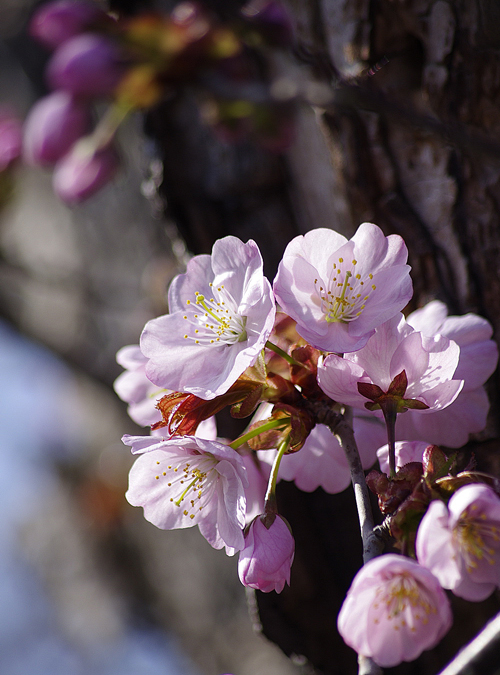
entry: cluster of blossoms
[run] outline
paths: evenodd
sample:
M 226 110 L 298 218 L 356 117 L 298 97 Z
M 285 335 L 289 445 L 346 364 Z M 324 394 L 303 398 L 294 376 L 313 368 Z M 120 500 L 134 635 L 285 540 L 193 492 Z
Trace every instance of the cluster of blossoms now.
M 280 5 L 274 0 L 249 4 L 242 11 L 235 26 L 222 24 L 196 2 L 182 2 L 168 15 L 152 12 L 129 17 L 119 17 L 106 13 L 90 0 L 56 0 L 36 10 L 30 25 L 31 34 L 53 53 L 46 68 L 46 81 L 52 93 L 38 101 L 27 116 L 24 133 L 24 158 L 31 165 L 54 166 L 53 185 L 55 193 L 66 203 L 75 204 L 94 194 L 112 179 L 119 166 L 119 157 L 115 143 L 116 132 L 123 121 L 132 111 L 150 109 L 185 85 L 195 83 L 206 91 L 211 103 L 211 123 L 226 139 L 235 139 L 253 132 L 258 141 L 270 149 L 281 151 L 291 139 L 291 124 L 284 119 L 287 109 L 269 96 L 255 102 L 245 100 L 244 93 L 258 77 L 250 53 L 253 45 L 289 46 L 292 38 L 290 23 Z M 108 102 L 107 110 L 92 130 L 94 102 Z
M 468 600 L 482 600 L 500 585 L 500 502 L 493 479 L 467 466 L 462 472 L 437 444 L 456 449 L 485 426 L 488 402 L 483 385 L 497 365 L 497 350 L 489 323 L 478 316 L 448 317 L 445 305 L 436 300 L 406 317 L 401 313 L 413 294 L 405 243 L 398 235 L 385 236 L 376 225 L 364 222 L 350 240 L 331 230 L 321 228 L 295 238 L 286 249 L 273 285 L 264 277 L 261 254 L 253 240 L 246 243 L 230 236 L 216 242 L 211 255 L 195 256 L 169 287 L 169 313 L 146 323 L 139 346 L 123 348 L 117 358 L 126 369 L 115 386 L 136 422 L 153 427 L 150 436 L 125 436 L 123 440 L 139 456 L 131 470 L 127 501 L 143 508 L 146 519 L 162 529 L 196 526 L 213 547 L 239 553 L 239 578 L 244 585 L 266 592 L 281 592 L 290 579 L 295 542 L 289 525 L 278 509 L 275 486 L 279 480 L 294 481 L 300 490 L 339 493 L 358 478 L 356 462 L 369 470 L 378 458 L 381 470 L 372 470 L 367 477 L 368 486 L 378 495 L 380 508 L 393 539 L 392 551 L 369 560 L 356 576 L 339 615 L 338 628 L 348 645 L 385 668 L 412 659 L 436 644 L 448 630 L 453 618 L 444 588 Z M 227 405 L 237 419 L 254 415 L 245 433 L 233 442 L 217 439 L 212 417 Z M 352 419 L 353 434 L 345 420 Z

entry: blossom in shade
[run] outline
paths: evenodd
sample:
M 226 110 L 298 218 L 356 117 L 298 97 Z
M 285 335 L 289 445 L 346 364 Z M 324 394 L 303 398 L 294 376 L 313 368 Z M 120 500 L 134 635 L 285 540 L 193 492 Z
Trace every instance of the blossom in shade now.
M 443 336 L 427 337 L 413 330 L 400 313 L 377 328 L 365 347 L 355 353 L 347 354 L 342 358 L 334 354 L 328 355 L 318 367 L 318 381 L 321 388 L 327 395 L 338 402 L 358 408 L 366 408 L 365 404 L 369 403 L 368 399 L 359 392 L 358 383 L 374 384 L 384 392 L 389 391 L 393 381 L 404 371 L 407 382 L 404 399 L 424 404 L 426 408 L 413 411 L 414 414 L 424 415 L 428 412 L 444 408 L 454 401 L 463 386 L 463 380 L 453 379 L 459 358 L 460 349 L 456 343 Z M 377 410 L 373 413 L 382 416 L 381 411 Z
M 64 91 L 57 91 L 39 100 L 31 109 L 24 126 L 23 152 L 24 158 L 31 165 L 46 165 L 54 163 L 66 154 L 74 143 L 89 130 L 91 118 L 90 109 L 86 104 Z
M 333 230 L 319 228 L 292 240 L 286 249 L 274 283 L 274 291 L 283 310 L 297 321 L 297 330 L 302 337 L 315 347 L 323 350 L 342 353 L 356 351 L 364 346 L 376 327 L 394 316 L 407 304 L 412 294 L 412 284 L 409 274 L 410 268 L 406 263 L 408 254 L 403 239 L 397 235 L 386 236 L 375 224 L 363 223 L 350 241 Z
M 430 570 L 436 576 L 443 587 L 470 601 L 480 601 L 489 596 L 495 588 L 500 587 L 500 498 L 491 488 L 483 484 L 469 484 L 459 489 L 451 498 L 447 507 L 441 500 L 436 500 L 431 503 L 417 531 L 416 549 L 419 562 Z
M 215 242 L 211 255 L 196 256 L 188 264 L 186 273 L 176 277 L 170 286 L 168 298 L 170 313 L 147 323 L 141 337 L 141 350 L 149 359 L 146 369 L 147 377 L 158 386 L 189 393 L 208 400 L 225 393 L 244 371 L 256 361 L 272 329 L 275 315 L 275 304 L 270 284 L 264 276 L 261 254 L 256 244 L 251 240 L 245 244 L 235 237 L 229 236 Z
M 88 2 L 84 0 L 59 0 L 45 4 L 36 11 L 30 22 L 30 34 L 50 49 L 54 49 L 69 39 L 96 24 L 111 20 L 94 2 Z
M 428 337 L 440 334 L 456 342 L 460 348 L 460 358 L 453 378 L 464 380 L 464 386 L 456 400 L 447 408 L 438 412 L 423 416 L 411 411 L 400 417 L 396 431 L 398 438 L 426 440 L 430 443 L 452 447 L 461 447 L 467 442 L 470 434 L 483 431 L 490 403 L 483 385 L 497 367 L 498 351 L 496 343 L 491 338 L 494 330 L 486 319 L 471 313 L 461 316 L 447 316 L 446 304 L 436 300 L 409 315 L 407 321 L 414 328 Z
M 396 470 L 411 462 L 422 462 L 423 455 L 425 450 L 430 444 L 423 441 L 396 441 L 395 448 Z M 389 474 L 389 452 L 387 444 L 377 449 L 377 456 L 381 469 L 384 473 Z
M 244 547 L 243 528 L 245 524 L 245 489 L 248 485 L 245 467 L 239 454 L 231 448 L 218 442 L 187 436 L 164 439 L 155 437 L 123 436 L 123 442 L 132 447 L 132 452 L 140 455 L 132 467 L 129 476 L 129 486 L 126 497 L 130 504 L 143 507 L 145 519 L 162 529 L 177 529 L 198 525 L 201 533 L 215 549 L 225 548 L 229 555 Z
M 119 167 L 119 157 L 113 146 L 108 146 L 97 150 L 92 148 L 92 141 L 83 138 L 74 145 L 69 152 L 57 162 L 53 175 L 53 188 L 56 195 L 64 202 L 70 205 L 78 204 L 90 197 L 111 181 Z
M 83 33 L 72 38 L 61 45 L 53 55 L 47 67 L 46 75 L 49 86 L 53 89 L 63 89 L 75 95 L 95 97 L 111 94 L 123 76 L 126 70 L 125 58 L 119 46 L 109 39 L 98 34 L 88 33 Z
M 330 494 L 338 493 L 347 488 L 350 483 L 350 470 L 345 454 L 336 438 L 326 425 L 317 424 L 307 438 L 303 447 L 297 452 L 283 456 L 279 467 L 278 480 L 294 481 L 298 488 L 306 492 L 311 492 L 320 487 Z M 272 466 L 276 454 L 276 450 L 264 450 L 257 453 L 260 460 L 264 463 Z
M 246 532 L 244 548 L 240 551 L 238 567 L 239 577 L 243 585 L 266 592 L 275 591 L 279 593 L 283 590 L 285 583 L 290 583 L 290 571 L 294 556 L 295 544 L 289 525 L 281 516 L 277 515 L 269 527 L 265 524 L 269 516 L 263 515 L 254 519 Z
M 381 667 L 392 667 L 402 662 L 415 660 L 422 652 L 435 646 L 450 628 L 452 623 L 452 614 L 448 599 L 435 576 L 427 569 L 409 558 L 399 555 L 390 554 L 371 559 L 357 574 L 349 590 L 338 617 L 338 629 L 345 642 L 363 656 L 370 657 Z

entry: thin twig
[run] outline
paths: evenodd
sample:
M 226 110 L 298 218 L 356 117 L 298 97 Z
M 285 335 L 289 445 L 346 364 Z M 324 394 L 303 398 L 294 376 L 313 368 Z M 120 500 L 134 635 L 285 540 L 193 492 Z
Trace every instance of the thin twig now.
M 467 645 L 461 650 L 444 670 L 438 675 L 493 675 L 499 672 L 500 654 L 500 612 L 494 619 L 490 621 L 482 631 Z

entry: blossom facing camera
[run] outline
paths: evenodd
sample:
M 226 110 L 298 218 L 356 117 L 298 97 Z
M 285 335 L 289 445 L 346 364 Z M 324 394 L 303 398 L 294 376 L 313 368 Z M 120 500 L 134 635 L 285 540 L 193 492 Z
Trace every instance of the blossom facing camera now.
M 23 154 L 26 161 L 32 165 L 47 165 L 55 163 L 67 153 L 76 141 L 86 133 L 90 127 L 91 115 L 89 107 L 67 92 L 57 91 L 39 100 L 30 111 L 24 126 Z
M 267 527 L 265 523 L 269 516 L 261 515 L 254 519 L 249 527 L 245 537 L 245 545 L 240 553 L 238 567 L 239 577 L 243 585 L 260 590 L 266 593 L 275 590 L 278 594 L 282 591 L 286 583 L 290 584 L 290 572 L 295 550 L 295 543 L 288 524 L 281 516 L 277 515 L 271 525 Z
M 430 570 L 437 577 L 444 588 L 449 589 L 456 595 L 470 601 L 481 601 L 490 595 L 496 587 L 500 587 L 500 499 L 491 488 L 483 484 L 469 484 L 459 489 L 451 498 L 447 507 L 442 501 L 436 500 L 431 503 L 417 531 L 416 549 L 419 562 Z
M 109 21 L 109 16 L 102 11 L 94 2 L 88 2 L 84 0 L 57 0 L 57 1 L 45 4 L 35 12 L 30 23 L 30 34 L 50 49 L 54 49 L 72 37 L 82 32 L 95 24 Z
M 179 529 L 198 525 L 200 532 L 215 549 L 225 548 L 229 556 L 244 547 L 243 531 L 246 512 L 245 489 L 249 486 L 242 458 L 233 449 L 218 442 L 187 436 L 164 439 L 155 437 L 123 436 L 123 442 L 132 447 L 132 452 L 140 455 L 130 470 L 129 485 L 126 497 L 131 505 L 144 507 L 144 518 L 162 530 Z
M 77 142 L 66 156 L 57 162 L 53 176 L 53 188 L 56 195 L 64 202 L 70 205 L 77 204 L 87 199 L 111 181 L 119 167 L 119 159 L 115 149 L 111 146 L 96 150 L 89 147 L 88 141 L 84 138 Z
M 59 47 L 52 57 L 47 68 L 47 80 L 52 89 L 63 89 L 75 95 L 93 97 L 111 94 L 125 73 L 124 55 L 119 47 L 106 37 L 97 34 L 83 33 L 72 38 Z
M 402 662 L 415 660 L 422 652 L 435 646 L 452 626 L 452 614 L 449 602 L 436 577 L 427 569 L 409 558 L 393 554 L 387 554 L 371 560 L 358 572 L 349 590 L 338 617 L 338 629 L 345 642 L 361 655 L 372 658 L 380 667 L 392 667 Z
M 170 286 L 168 298 L 170 314 L 152 320 L 147 323 L 141 337 L 141 352 L 150 359 L 145 369 L 148 378 L 160 387 L 193 394 L 207 401 L 225 393 L 248 367 L 254 364 L 265 345 L 274 323 L 275 305 L 271 287 L 264 275 L 262 258 L 256 243 L 251 240 L 245 244 L 235 237 L 229 236 L 215 242 L 211 255 L 199 255 L 189 261 L 186 273 L 176 277 Z
M 362 223 L 350 241 L 337 232 L 322 228 L 316 229 L 294 239 L 287 246 L 274 283 L 274 291 L 283 310 L 297 321 L 297 330 L 303 338 L 319 349 L 339 353 L 352 352 L 363 347 L 373 333 L 375 328 L 401 311 L 412 296 L 412 283 L 409 275 L 410 267 L 406 264 L 408 253 L 402 238 L 397 235 L 385 236 L 378 226 L 371 223 Z

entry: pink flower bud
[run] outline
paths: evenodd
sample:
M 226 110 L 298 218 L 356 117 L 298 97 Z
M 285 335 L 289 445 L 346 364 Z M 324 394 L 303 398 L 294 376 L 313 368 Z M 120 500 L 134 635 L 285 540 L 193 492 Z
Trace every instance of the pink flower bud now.
M 380 667 L 392 667 L 402 662 L 415 660 L 422 652 L 435 646 L 449 629 L 453 620 L 449 602 L 437 579 L 431 572 L 414 561 L 401 555 L 387 554 L 371 560 L 357 574 L 342 606 L 338 619 L 338 629 L 345 642 L 361 655 L 371 657 Z
M 12 113 L 0 111 L 0 172 L 5 169 L 20 155 L 22 138 L 21 125 L 19 121 Z
M 71 151 L 56 164 L 53 179 L 53 188 L 58 197 L 63 201 L 69 204 L 75 204 L 83 201 L 99 190 L 112 179 L 119 165 L 119 161 L 116 151 L 111 146 L 95 151 L 89 150 L 86 140 L 82 140 L 73 147 Z
M 103 12 L 95 3 L 76 0 L 61 0 L 43 5 L 33 16 L 30 25 L 30 34 L 50 49 L 55 49 L 64 42 L 96 24 L 110 20 L 108 15 Z
M 285 583 L 290 583 L 290 571 L 294 556 L 295 543 L 288 524 L 279 514 L 268 529 L 264 523 L 265 516 L 259 516 L 251 523 L 245 538 L 245 546 L 239 555 L 238 571 L 241 582 L 246 586 L 266 592 L 274 590 L 279 593 L 283 590 Z
M 64 156 L 75 142 L 88 131 L 90 124 L 90 111 L 87 105 L 77 100 L 69 92 L 58 91 L 38 101 L 31 110 L 25 123 L 23 151 L 25 162 L 34 165 L 45 165 L 54 163 Z
M 76 95 L 91 96 L 100 96 L 110 94 L 119 82 L 125 71 L 124 55 L 118 46 L 110 40 L 97 34 L 84 33 L 65 42 L 54 54 L 47 67 L 47 79 L 50 86 L 54 89 L 64 89 Z

